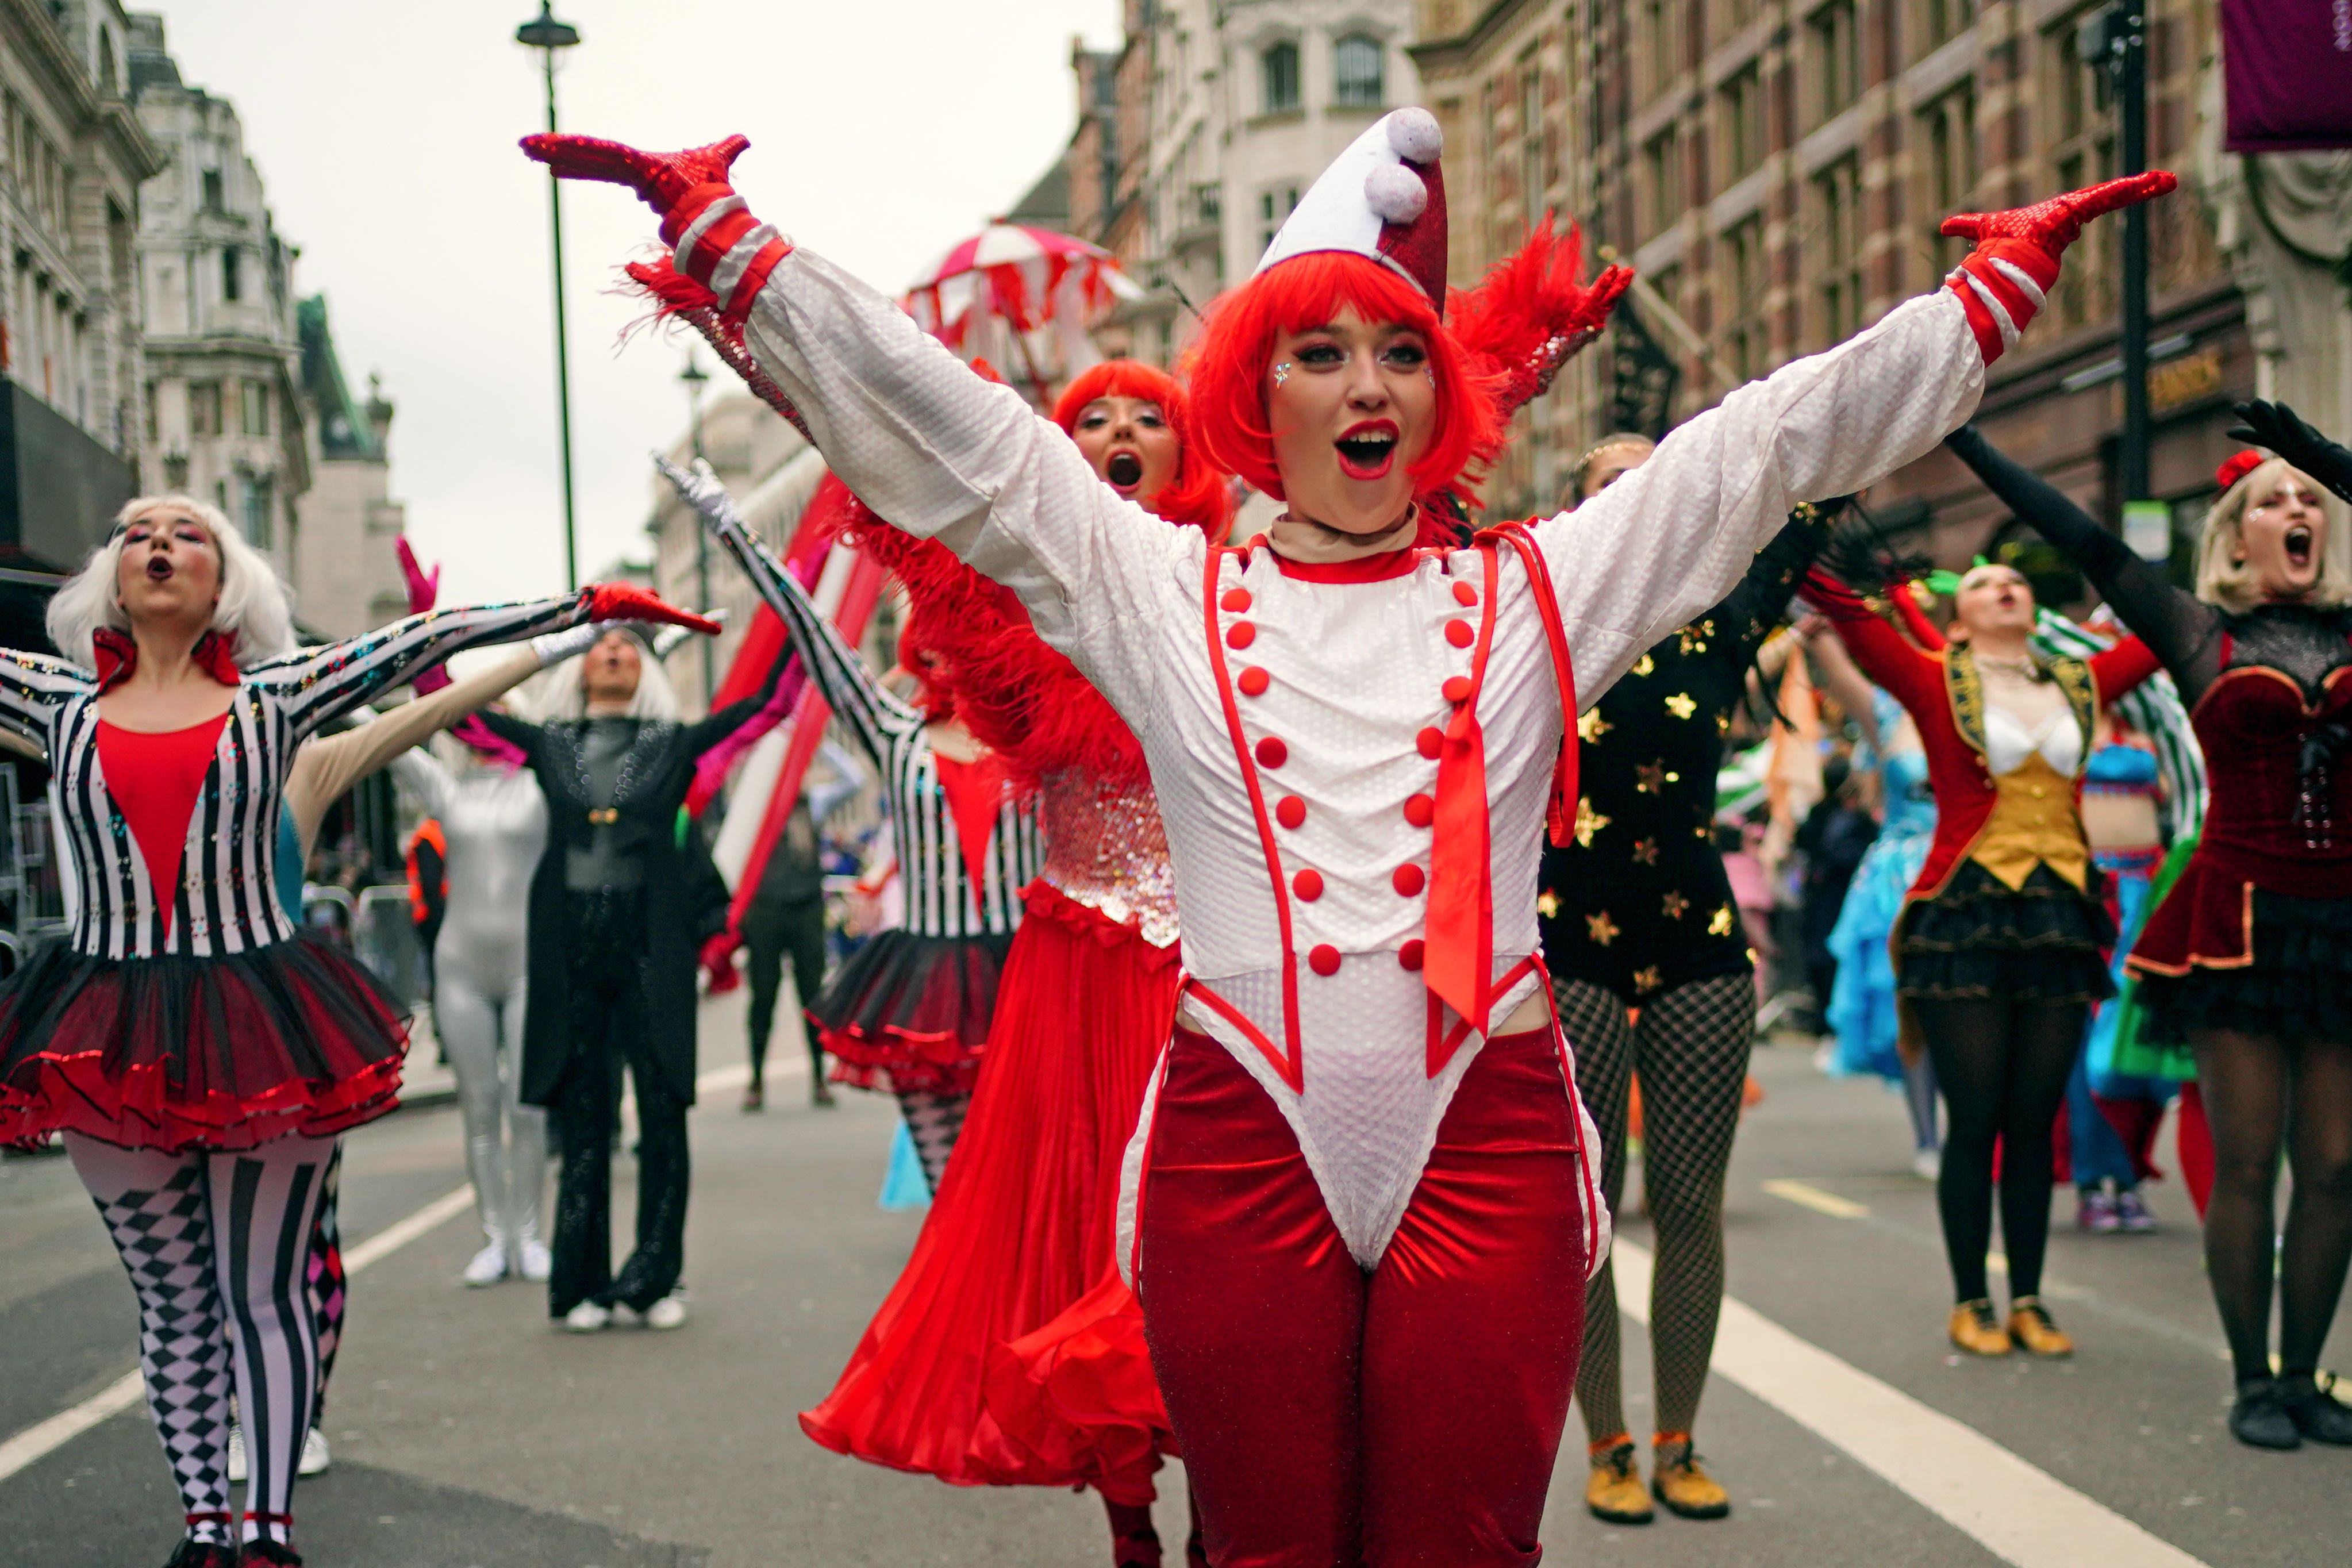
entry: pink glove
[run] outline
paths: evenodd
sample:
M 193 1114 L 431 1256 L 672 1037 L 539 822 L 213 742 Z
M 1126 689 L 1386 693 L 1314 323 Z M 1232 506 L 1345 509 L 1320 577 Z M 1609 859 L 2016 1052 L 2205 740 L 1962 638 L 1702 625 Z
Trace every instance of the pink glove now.
M 404 533 L 395 540 L 395 549 L 404 579 L 409 612 L 412 616 L 433 610 L 437 600 L 437 587 L 440 572 L 438 565 L 429 574 L 424 571 Z M 445 664 L 436 664 L 415 676 L 410 682 L 415 696 L 420 698 L 450 685 L 453 679 Z
M 1978 246 L 1946 282 L 1962 301 L 1987 365 L 2014 342 L 2043 303 L 2059 273 L 2062 253 L 2080 237 L 2084 222 L 2174 191 L 2179 182 L 2169 172 L 2153 171 L 2053 197 L 2033 206 L 1989 214 L 1964 214 L 1947 218 L 1939 230 L 1945 236 L 1975 239 Z
M 593 622 L 630 621 L 679 626 L 707 635 L 717 636 L 720 629 L 719 623 L 670 605 L 655 594 L 635 584 L 624 582 L 593 584 L 581 591 L 589 599 Z

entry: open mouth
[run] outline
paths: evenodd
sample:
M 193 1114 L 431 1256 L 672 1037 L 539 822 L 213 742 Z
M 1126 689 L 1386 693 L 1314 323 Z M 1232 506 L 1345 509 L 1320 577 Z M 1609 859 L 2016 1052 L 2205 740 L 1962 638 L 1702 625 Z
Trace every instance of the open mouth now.
M 1382 420 L 1364 422 L 1349 429 L 1335 444 L 1342 471 L 1352 479 L 1371 480 L 1385 478 L 1392 466 L 1398 443 L 1398 430 L 1393 423 Z
M 150 556 L 146 565 L 146 574 L 152 581 L 162 582 L 173 576 L 173 568 L 169 559 L 160 555 Z
M 1133 452 L 1122 450 L 1112 453 L 1106 465 L 1105 477 L 1108 483 L 1124 494 L 1132 494 L 1143 478 L 1144 469 L 1141 458 Z
M 2312 563 L 2314 538 L 2310 527 L 2298 525 L 2287 531 L 2284 537 L 2284 550 L 2290 564 L 2298 569 L 2307 568 Z

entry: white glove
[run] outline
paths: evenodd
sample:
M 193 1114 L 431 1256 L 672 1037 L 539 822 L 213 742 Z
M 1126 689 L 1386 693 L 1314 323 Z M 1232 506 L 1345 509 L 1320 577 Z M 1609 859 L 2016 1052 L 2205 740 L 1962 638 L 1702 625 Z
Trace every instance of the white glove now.
M 705 459 L 697 458 L 693 471 L 684 470 L 657 452 L 652 455 L 655 465 L 687 503 L 718 529 L 742 531 L 745 526 L 737 505 Z
M 530 640 L 529 647 L 539 658 L 541 668 L 548 668 L 587 652 L 612 626 L 606 624 L 588 623 L 562 631 L 542 635 Z

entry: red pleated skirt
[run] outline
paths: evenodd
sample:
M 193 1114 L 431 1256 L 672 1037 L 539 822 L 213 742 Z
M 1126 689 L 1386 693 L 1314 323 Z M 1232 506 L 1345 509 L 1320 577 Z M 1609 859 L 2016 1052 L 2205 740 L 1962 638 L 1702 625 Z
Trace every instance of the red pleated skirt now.
M 967 1121 L 912 1254 L 828 1398 L 799 1419 L 813 1440 L 845 1455 L 963 1485 L 1099 1485 L 1114 1498 L 1147 1497 L 1158 1457 L 1151 1430 L 1166 1430 L 1138 1324 L 1130 1341 L 1116 1334 L 1117 1300 L 1108 1302 L 1116 1342 L 1080 1344 L 1073 1356 L 1034 1342 L 1012 1348 L 1063 1316 L 1113 1272 L 1118 1173 L 1153 1065 L 1173 1026 L 1177 957 L 1040 882 L 1026 890 L 1028 911 L 1007 962 L 992 1033 Z M 1118 1391 L 1113 1406 L 1082 1403 L 1083 1428 L 1065 1422 L 1055 1397 L 1077 1386 Z M 986 1396 L 992 1360 L 1010 1401 Z M 1023 1368 L 1034 1365 L 1043 1382 L 1024 1390 Z

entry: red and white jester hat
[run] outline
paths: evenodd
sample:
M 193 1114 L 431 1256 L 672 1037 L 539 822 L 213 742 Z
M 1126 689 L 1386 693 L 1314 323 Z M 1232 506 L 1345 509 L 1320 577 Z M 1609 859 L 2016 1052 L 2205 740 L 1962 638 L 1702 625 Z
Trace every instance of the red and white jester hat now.
M 1281 227 L 1256 269 L 1261 273 L 1296 256 L 1328 252 L 1353 253 L 1391 268 L 1421 289 L 1442 317 L 1446 302 L 1447 249 L 1446 203 L 1440 163 L 1444 136 L 1434 118 L 1424 108 L 1410 107 L 1391 111 L 1364 132 L 1327 167 Z

